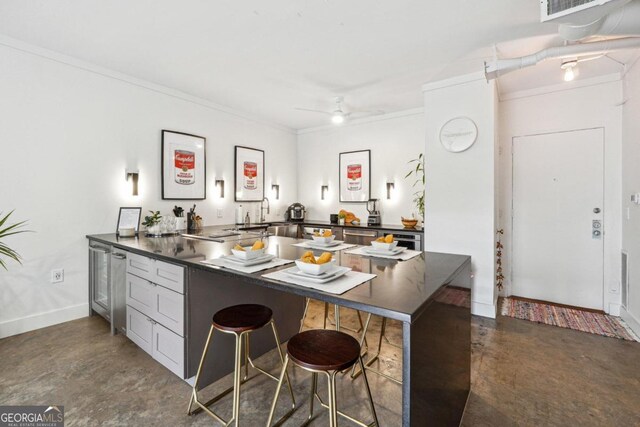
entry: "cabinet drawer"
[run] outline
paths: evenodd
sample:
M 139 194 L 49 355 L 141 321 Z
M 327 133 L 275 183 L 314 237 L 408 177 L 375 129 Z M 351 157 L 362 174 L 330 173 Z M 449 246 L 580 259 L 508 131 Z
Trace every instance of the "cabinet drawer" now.
M 153 349 L 152 354 L 153 358 L 166 367 L 181 378 L 184 378 L 184 339 L 161 325 L 157 323 L 153 325 Z
M 126 269 L 127 273 L 133 274 L 137 276 L 148 280 L 153 281 L 154 265 L 154 261 L 150 258 L 135 254 L 131 253 L 127 253 L 127 265 Z
M 131 274 L 127 274 L 126 293 L 126 304 L 136 309 L 146 315 L 153 318 L 156 305 L 157 286 L 146 280 Z
M 152 315 L 153 319 L 160 323 L 164 326 L 181 336 L 184 336 L 184 296 L 178 293 L 160 286 L 156 286 L 155 305 L 154 309 L 155 313 Z
M 146 316 L 129 306 L 126 307 L 127 320 L 127 337 L 146 352 L 153 355 L 153 347 L 152 343 L 154 334 L 153 333 L 153 325 L 147 316 Z
M 153 278 L 151 281 L 165 287 L 182 294 L 184 293 L 184 267 L 161 261 L 155 260 L 153 268 Z

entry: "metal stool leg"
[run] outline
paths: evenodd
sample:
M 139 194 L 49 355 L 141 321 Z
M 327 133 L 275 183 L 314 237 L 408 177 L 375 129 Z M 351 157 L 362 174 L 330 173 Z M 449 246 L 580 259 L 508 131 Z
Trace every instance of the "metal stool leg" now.
M 288 355 L 286 355 L 280 376 L 278 382 L 275 394 L 271 407 L 269 417 L 267 423 L 267 427 L 271 426 L 274 413 L 277 402 L 280 392 L 284 379 L 287 374 L 287 368 L 289 363 L 289 359 Z
M 328 382 L 329 406 L 330 427 L 337 427 L 337 412 L 336 391 L 335 378 L 337 371 L 327 373 Z
M 197 390 L 203 365 L 207 355 L 208 351 L 215 329 L 213 326 L 210 329 L 203 351 L 197 372 L 196 377 L 188 407 L 188 414 L 190 415 L 193 413 L 191 409 L 194 402 L 200 405 L 197 399 Z
M 314 397 L 317 392 L 317 379 L 318 375 L 315 371 L 312 374 L 312 381 L 310 397 L 310 408 L 309 413 L 308 420 L 311 420 L 313 416 L 314 404 L 315 397 L 314 399 Z
M 366 375 L 365 368 L 362 358 L 363 357 L 359 357 L 359 362 L 361 366 L 362 374 L 366 389 L 369 402 L 372 415 L 374 419 L 374 424 L 371 425 L 379 426 L 379 423 L 375 409 L 369 384 L 368 380 Z
M 302 332 L 304 326 L 304 322 L 307 314 L 310 303 L 310 298 L 305 298 L 305 306 L 303 314 L 301 319 L 300 324 L 299 332 Z

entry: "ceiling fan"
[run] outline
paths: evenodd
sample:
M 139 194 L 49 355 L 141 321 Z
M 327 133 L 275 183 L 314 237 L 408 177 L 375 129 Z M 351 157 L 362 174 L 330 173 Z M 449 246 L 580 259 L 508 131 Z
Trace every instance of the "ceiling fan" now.
M 334 100 L 336 105 L 334 110 L 330 112 L 322 110 L 311 109 L 303 108 L 296 108 L 296 110 L 302 111 L 306 111 L 325 114 L 331 116 L 332 123 L 337 124 L 341 124 L 345 122 L 348 118 L 353 117 L 363 117 L 367 116 L 374 115 L 384 114 L 384 111 L 380 110 L 372 111 L 360 111 L 344 112 L 343 107 L 344 97 L 340 96 L 336 96 Z

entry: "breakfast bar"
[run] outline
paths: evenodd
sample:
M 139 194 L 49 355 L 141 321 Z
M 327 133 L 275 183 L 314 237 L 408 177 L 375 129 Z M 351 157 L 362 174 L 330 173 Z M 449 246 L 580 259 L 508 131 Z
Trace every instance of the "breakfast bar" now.
M 202 263 L 226 256 L 236 244 L 251 244 L 257 236 L 249 233 L 222 243 L 183 236 L 120 238 L 114 234 L 87 236 L 91 242 L 110 246 L 126 252 L 129 257 L 141 256 L 184 268 L 184 377 L 187 381 L 195 375 L 213 312 L 231 304 L 256 303 L 271 307 L 283 342 L 298 331 L 306 297 L 400 321 L 403 325 L 402 425 L 458 425 L 464 410 L 470 387 L 470 309 L 466 306 L 452 303 L 446 294 L 452 289 L 460 288 L 471 289 L 471 261 L 469 256 L 427 252 L 407 261 L 401 261 L 350 254 L 345 250 L 333 253 L 336 265 L 349 267 L 354 271 L 376 275 L 372 279 L 341 294 L 333 294 L 264 277 L 268 273 L 289 268 L 290 264 L 252 273 L 246 273 Z M 267 252 L 280 259 L 293 260 L 300 258 L 306 249 L 292 245 L 305 241 L 286 237 L 262 236 Z M 209 384 L 234 370 L 231 361 L 213 357 L 209 365 L 205 366 L 203 384 Z M 257 357 L 273 348 L 273 339 L 257 331 L 250 356 Z M 233 343 L 221 336 L 219 343 L 232 349 Z

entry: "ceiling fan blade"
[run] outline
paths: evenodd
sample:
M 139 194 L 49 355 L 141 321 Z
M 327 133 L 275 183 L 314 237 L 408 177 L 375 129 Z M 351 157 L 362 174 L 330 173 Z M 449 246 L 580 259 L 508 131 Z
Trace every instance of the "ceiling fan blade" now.
M 306 111 L 311 112 L 320 113 L 328 115 L 332 115 L 332 113 L 320 110 L 311 109 L 303 108 L 294 108 L 297 110 L 302 111 Z
M 385 111 L 381 110 L 377 110 L 373 111 L 357 111 L 350 113 L 354 118 L 361 117 L 366 117 L 380 115 L 385 114 Z

